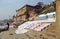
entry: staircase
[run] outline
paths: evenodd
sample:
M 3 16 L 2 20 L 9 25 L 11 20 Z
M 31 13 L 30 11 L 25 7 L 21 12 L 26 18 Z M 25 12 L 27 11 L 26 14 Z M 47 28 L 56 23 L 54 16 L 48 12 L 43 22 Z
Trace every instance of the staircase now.
M 41 32 L 37 32 L 33 30 L 28 31 L 30 32 L 24 33 L 33 39 L 56 39 L 56 33 L 55 28 L 56 30 L 55 23 L 52 23 L 50 26 Z

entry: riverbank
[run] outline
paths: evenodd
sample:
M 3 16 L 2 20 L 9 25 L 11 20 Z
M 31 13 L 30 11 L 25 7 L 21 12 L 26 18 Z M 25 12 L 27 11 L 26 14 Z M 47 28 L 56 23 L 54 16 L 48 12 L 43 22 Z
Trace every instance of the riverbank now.
M 55 29 L 56 29 L 55 24 L 54 22 L 53 25 L 47 28 L 41 32 L 38 32 L 31 30 L 28 32 L 24 34 L 15 34 L 15 30 L 17 29 L 13 28 L 10 28 L 9 31 L 4 31 L 0 33 L 0 39 L 56 39 L 56 35 L 54 34 L 56 34 Z

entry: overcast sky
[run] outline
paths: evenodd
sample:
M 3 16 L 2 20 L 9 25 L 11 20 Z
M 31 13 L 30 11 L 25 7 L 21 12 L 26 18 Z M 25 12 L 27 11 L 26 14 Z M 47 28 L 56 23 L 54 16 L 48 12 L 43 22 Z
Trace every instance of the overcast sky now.
M 0 0 L 0 20 L 5 19 L 11 18 L 12 16 L 16 14 L 16 10 L 17 10 L 26 4 L 33 5 L 35 5 L 39 2 L 44 2 L 46 4 L 53 1 L 54 0 Z

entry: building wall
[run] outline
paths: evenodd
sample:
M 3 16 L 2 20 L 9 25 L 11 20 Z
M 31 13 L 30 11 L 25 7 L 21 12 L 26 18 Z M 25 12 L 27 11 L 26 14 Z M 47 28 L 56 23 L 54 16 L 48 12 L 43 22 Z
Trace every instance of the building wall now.
M 21 20 L 25 21 L 29 18 L 30 14 L 28 13 L 30 13 L 30 11 L 34 12 L 31 10 L 35 9 L 31 6 L 25 6 L 18 11 L 17 12 L 17 20 Z M 31 14 L 32 15 L 33 15 L 35 14 Z M 28 18 L 27 19 L 27 17 L 28 17 Z
M 17 12 L 17 16 L 24 14 L 26 11 L 26 7 L 24 7 L 18 11 Z
M 26 21 L 26 15 L 23 15 L 22 18 L 22 20 Z
M 29 6 L 25 9 L 27 9 L 28 13 L 34 9 L 34 8 Z
M 17 25 L 18 21 L 23 20 L 24 21 L 26 21 L 30 18 L 28 17 L 32 17 L 36 14 L 32 13 L 36 11 L 33 11 L 36 9 L 32 6 L 25 6 L 23 7 L 17 11 L 16 17 L 15 21 Z
M 26 7 L 24 7 L 18 11 L 17 11 L 17 19 L 19 21 L 24 19 L 25 20 L 26 15 L 25 15 L 25 12 L 26 12 Z M 24 16 L 25 16 L 25 17 Z

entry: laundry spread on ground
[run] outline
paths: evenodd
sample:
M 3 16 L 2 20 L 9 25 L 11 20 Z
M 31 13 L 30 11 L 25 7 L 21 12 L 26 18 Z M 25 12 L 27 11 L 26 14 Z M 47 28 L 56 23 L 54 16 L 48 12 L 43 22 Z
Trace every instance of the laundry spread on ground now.
M 31 29 L 37 31 L 41 31 L 45 28 L 49 26 L 51 23 L 51 22 L 55 22 L 56 20 L 56 18 L 48 17 L 47 19 L 41 20 L 29 21 L 22 24 L 18 26 L 17 30 L 15 32 L 16 34 L 20 34 L 28 32 L 28 31 L 30 31 L 25 28 Z M 47 16 L 54 16 L 52 15 L 56 13 L 54 12 L 50 13 L 46 14 L 46 15 L 45 14 L 41 15 L 40 14 L 38 18 L 42 19 L 40 17 L 44 18 L 44 16 L 45 18 L 47 14 Z M 44 23 L 45 22 L 47 23 Z

